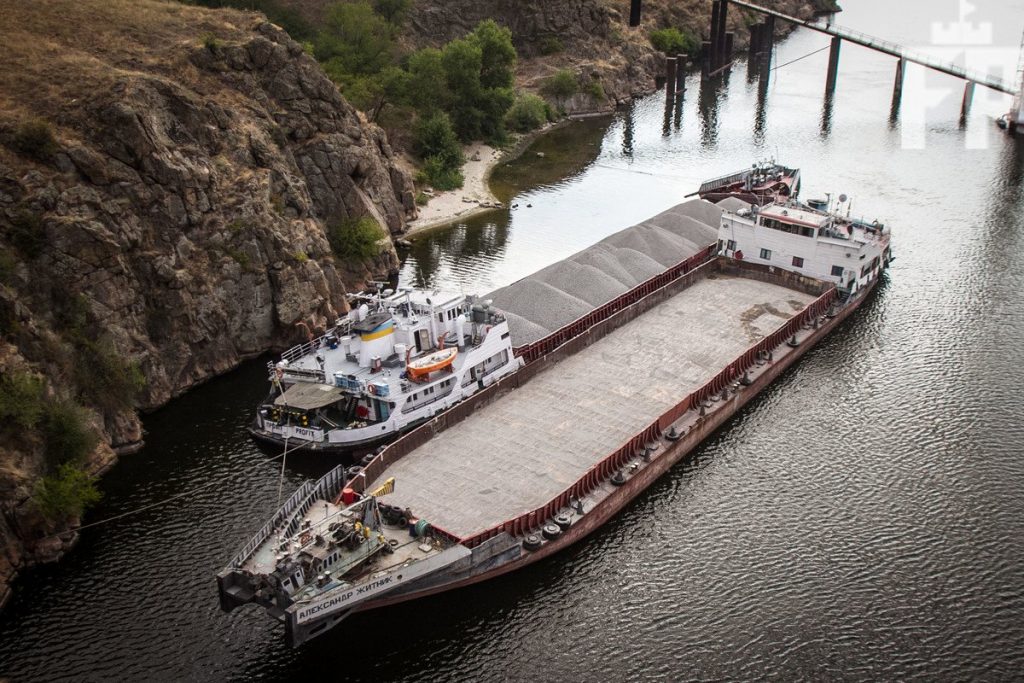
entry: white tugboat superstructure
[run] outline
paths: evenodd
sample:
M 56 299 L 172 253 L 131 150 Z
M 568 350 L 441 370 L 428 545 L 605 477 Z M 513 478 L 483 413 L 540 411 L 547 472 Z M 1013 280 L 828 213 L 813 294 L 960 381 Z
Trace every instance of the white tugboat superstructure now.
M 342 452 L 376 445 L 448 408 L 500 378 L 518 370 L 523 361 L 514 356 L 506 316 L 487 302 L 463 295 L 405 289 L 395 292 L 376 282 L 377 292 L 352 295 L 352 310 L 327 333 L 285 352 L 277 363 L 267 364 L 273 389 L 259 409 L 251 431 L 258 439 L 312 449 Z

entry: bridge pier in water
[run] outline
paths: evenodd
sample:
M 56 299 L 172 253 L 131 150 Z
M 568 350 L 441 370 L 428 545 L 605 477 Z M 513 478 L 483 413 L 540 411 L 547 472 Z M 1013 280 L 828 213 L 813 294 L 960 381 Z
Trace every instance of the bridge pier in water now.
M 840 48 L 841 44 L 841 38 L 835 35 L 831 41 L 828 66 L 827 71 L 825 92 L 827 97 L 831 97 L 834 94 L 837 81 Z
M 898 116 L 901 103 L 902 92 L 906 69 L 906 60 L 900 57 L 897 62 L 892 99 L 890 116 L 894 119 Z
M 975 85 L 974 81 L 967 81 L 964 90 L 960 115 L 960 123 L 961 125 L 965 124 L 971 108 Z

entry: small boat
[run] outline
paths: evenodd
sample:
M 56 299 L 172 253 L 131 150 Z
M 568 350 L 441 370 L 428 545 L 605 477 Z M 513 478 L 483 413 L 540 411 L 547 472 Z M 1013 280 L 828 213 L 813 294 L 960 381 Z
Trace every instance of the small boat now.
M 458 353 L 458 349 L 453 347 L 446 349 L 442 349 L 422 357 L 407 364 L 406 372 L 410 379 L 416 380 L 427 377 L 430 373 L 442 370 L 450 367 Z
M 785 167 L 772 161 L 754 163 L 750 168 L 703 182 L 697 192 L 686 196 L 697 195 L 706 201 L 717 203 L 729 197 L 737 198 L 749 204 L 760 206 L 794 199 L 799 195 L 800 181 L 800 173 L 799 169 Z

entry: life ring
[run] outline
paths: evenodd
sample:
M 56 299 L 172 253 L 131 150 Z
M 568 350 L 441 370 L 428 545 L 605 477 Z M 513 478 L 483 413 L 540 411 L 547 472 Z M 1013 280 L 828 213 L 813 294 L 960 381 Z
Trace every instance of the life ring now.
M 737 250 L 734 255 L 735 260 L 743 260 L 743 254 L 742 250 Z

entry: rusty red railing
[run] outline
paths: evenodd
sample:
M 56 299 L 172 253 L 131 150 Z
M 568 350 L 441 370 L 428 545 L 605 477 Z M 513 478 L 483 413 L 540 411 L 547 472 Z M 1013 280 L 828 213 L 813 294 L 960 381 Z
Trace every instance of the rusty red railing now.
M 819 295 L 815 300 L 776 330 L 752 346 L 703 385 L 692 392 L 617 449 L 590 468 L 579 480 L 542 506 L 464 539 L 435 526 L 438 534 L 472 548 L 503 532 L 519 535 L 538 528 L 572 500 L 587 495 L 634 457 L 647 443 L 656 439 L 684 414 L 721 393 L 766 355 L 785 342 L 802 327 L 824 314 L 836 297 L 835 286 L 785 271 L 771 271 L 761 266 L 715 258 L 715 245 L 710 245 L 693 256 L 538 341 L 514 350 L 527 363 L 520 371 L 500 379 L 461 403 L 442 413 L 398 439 L 371 460 L 351 486 L 362 491 L 392 464 L 431 439 L 436 434 L 466 418 L 481 406 L 520 386 L 549 365 L 560 357 L 574 353 L 654 304 L 656 293 L 666 297 L 676 294 L 668 285 L 680 289 L 689 285 L 710 267 L 727 274 L 764 280 Z M 649 297 L 646 305 L 630 308 Z
M 593 466 L 577 481 L 543 506 L 461 540 L 464 545 L 472 548 L 503 532 L 520 535 L 536 529 L 575 499 L 579 499 L 591 492 L 640 452 L 647 443 L 655 440 L 685 413 L 722 392 L 758 362 L 765 354 L 774 350 L 789 339 L 799 330 L 824 314 L 835 299 L 836 289 L 832 286 L 781 327 L 752 346 L 703 385 L 692 392 L 624 444 Z

